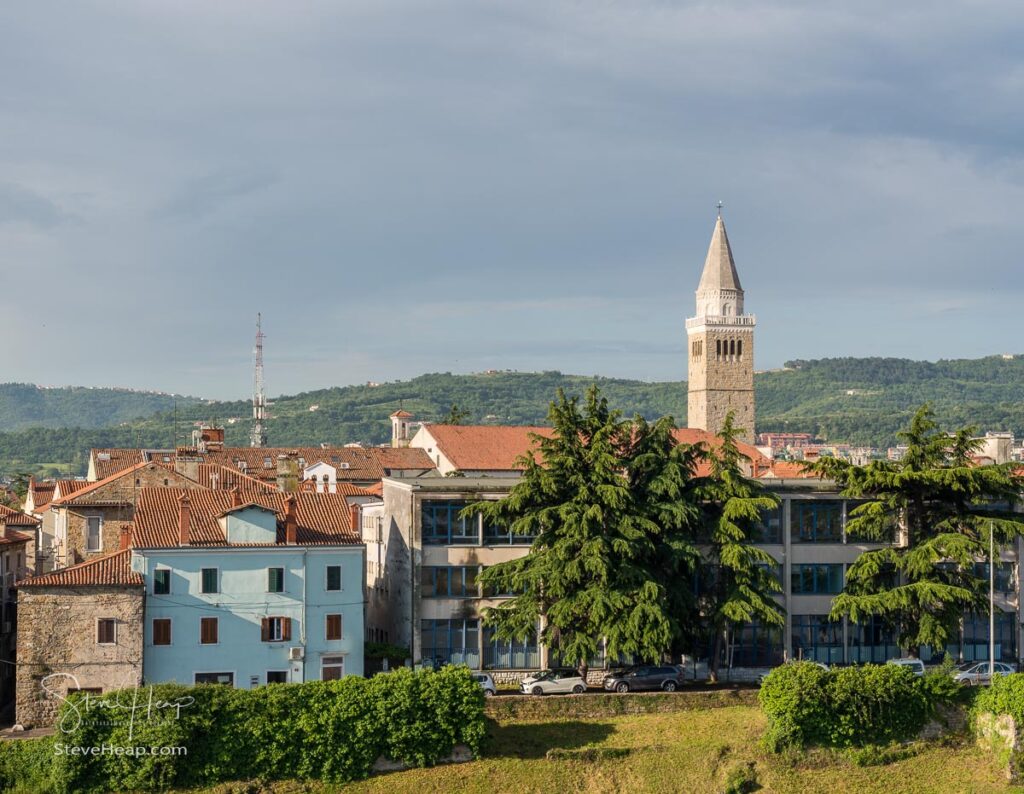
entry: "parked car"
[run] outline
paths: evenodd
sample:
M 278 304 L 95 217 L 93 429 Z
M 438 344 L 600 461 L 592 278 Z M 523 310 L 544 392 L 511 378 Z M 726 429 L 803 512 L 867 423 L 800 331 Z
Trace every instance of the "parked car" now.
M 674 691 L 682 685 L 682 674 L 679 668 L 672 666 L 651 666 L 637 666 L 610 673 L 603 679 L 603 686 L 605 690 L 623 693 L 631 691 L 654 690 Z
M 587 687 L 586 683 L 576 669 L 548 669 L 527 677 L 521 681 L 521 690 L 523 694 L 541 695 L 550 694 L 579 694 L 585 692 Z
M 486 697 L 490 697 L 495 696 L 497 692 L 495 683 L 490 674 L 484 673 L 473 673 L 472 675 L 473 679 L 479 683 L 483 690 Z
M 799 660 L 791 659 L 785 663 L 788 664 L 793 664 L 799 662 L 805 662 L 813 664 L 825 671 L 829 670 L 828 665 L 820 662 L 808 660 Z M 764 674 L 758 677 L 758 684 L 763 685 L 764 681 L 768 674 Z
M 989 672 L 989 661 L 984 661 L 963 666 L 959 672 L 954 675 L 954 680 L 966 686 L 982 686 L 991 684 L 991 678 Z M 1000 662 L 994 662 L 994 672 L 999 675 L 1007 675 L 1013 673 L 1014 669 L 1008 664 Z
M 909 657 L 905 658 L 897 658 L 888 660 L 886 664 L 900 666 L 909 668 L 916 676 L 923 676 L 925 672 L 925 667 L 923 662 L 916 658 Z

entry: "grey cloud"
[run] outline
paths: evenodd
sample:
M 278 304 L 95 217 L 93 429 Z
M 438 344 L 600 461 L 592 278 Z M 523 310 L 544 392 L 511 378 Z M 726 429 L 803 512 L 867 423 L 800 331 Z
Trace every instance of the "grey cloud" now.
M 46 229 L 68 220 L 71 217 L 54 202 L 39 193 L 17 184 L 6 182 L 0 182 L 0 225 L 23 223 Z
M 279 177 L 273 172 L 262 169 L 239 169 L 219 171 L 188 182 L 171 198 L 157 210 L 156 215 L 161 217 L 195 219 L 203 217 L 238 199 L 265 189 L 275 184 Z

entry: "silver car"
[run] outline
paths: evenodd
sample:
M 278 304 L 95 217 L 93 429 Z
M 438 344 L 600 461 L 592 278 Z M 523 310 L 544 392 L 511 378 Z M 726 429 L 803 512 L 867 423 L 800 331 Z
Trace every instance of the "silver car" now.
M 479 683 L 483 690 L 486 697 L 490 697 L 495 696 L 497 692 L 495 683 L 490 674 L 484 673 L 473 673 L 472 676 L 475 681 Z
M 545 670 L 525 678 L 521 683 L 521 692 L 538 696 L 548 694 L 580 694 L 586 691 L 587 684 L 575 669 L 554 669 L 552 670 Z
M 984 686 L 991 684 L 991 678 L 989 672 L 989 662 L 985 661 L 969 665 L 954 675 L 954 680 L 965 686 Z M 994 672 L 998 675 L 1008 675 L 1015 672 L 1010 665 L 1000 662 L 994 662 Z

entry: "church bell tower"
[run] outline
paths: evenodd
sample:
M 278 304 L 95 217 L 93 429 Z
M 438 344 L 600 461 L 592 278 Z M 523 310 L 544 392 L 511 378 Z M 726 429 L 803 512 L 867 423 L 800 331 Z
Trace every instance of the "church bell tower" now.
M 744 296 L 719 206 L 719 211 L 696 295 L 696 315 L 685 322 L 689 346 L 688 371 L 688 426 L 718 433 L 730 411 L 734 413 L 734 426 L 740 429 L 739 439 L 754 443 L 754 406 L 753 365 L 755 316 L 744 313 Z

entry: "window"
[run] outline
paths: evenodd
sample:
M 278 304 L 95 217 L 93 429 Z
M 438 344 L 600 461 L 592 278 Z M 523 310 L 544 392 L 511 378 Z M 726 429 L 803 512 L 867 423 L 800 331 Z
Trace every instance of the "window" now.
M 218 568 L 201 568 L 201 593 L 207 594 L 219 592 L 218 579 Z
M 209 673 L 195 673 L 194 678 L 194 683 L 198 685 L 201 684 L 217 684 L 230 686 L 234 686 L 234 674 L 230 672 L 211 672 Z
M 325 681 L 341 679 L 344 675 L 344 656 L 326 656 L 321 658 L 321 679 Z
M 540 659 L 536 635 L 534 634 L 522 639 L 510 641 L 496 639 L 493 627 L 485 627 L 483 635 L 484 647 L 484 669 L 537 669 L 540 664 Z
M 842 501 L 824 501 L 790 500 L 790 529 L 792 542 L 828 542 L 837 543 L 842 542 Z
M 843 591 L 843 564 L 794 564 L 791 568 L 791 594 L 837 594 Z
M 1015 591 L 1015 573 L 1016 563 L 1000 561 L 995 565 L 994 588 L 999 593 L 1011 593 Z M 989 580 L 989 564 L 985 562 L 979 562 L 974 565 L 973 575 L 984 581 L 987 587 Z
M 261 624 L 261 640 L 264 642 L 281 642 L 291 640 L 291 618 L 273 616 L 263 618 Z
M 112 618 L 101 618 L 97 620 L 97 637 L 96 642 L 99 644 L 116 644 L 116 629 L 117 621 Z
M 459 517 L 459 513 L 467 506 L 466 502 L 453 500 L 435 501 L 423 501 L 421 507 L 421 523 L 423 543 L 429 545 L 457 544 L 462 545 L 479 545 L 479 514 L 468 517 Z
M 171 570 L 166 568 L 159 568 L 154 571 L 154 579 L 153 590 L 154 594 L 170 594 L 170 584 Z
M 219 619 L 215 617 L 202 617 L 200 620 L 200 644 L 218 644 L 219 623 Z
M 342 640 L 342 616 L 339 614 L 328 614 L 326 617 L 326 623 L 325 640 Z
M 842 622 L 830 622 L 827 615 L 792 615 L 792 650 L 794 659 L 815 661 L 830 665 L 843 663 L 843 629 Z
M 167 618 L 157 618 L 152 621 L 152 644 L 155 646 L 162 646 L 171 645 L 171 619 Z
M 99 551 L 102 549 L 101 535 L 102 529 L 102 516 L 88 516 L 86 519 L 86 550 L 90 552 Z
M 850 621 L 847 628 L 848 646 L 847 664 L 882 663 L 888 659 L 901 657 L 901 652 L 896 641 L 896 632 L 894 627 L 884 622 L 880 616 L 869 616 L 862 625 Z
M 516 545 L 531 545 L 535 538 L 535 535 L 525 535 L 512 532 L 510 528 L 503 527 L 485 522 L 484 527 L 484 545 L 491 545 L 507 544 Z
M 283 684 L 288 682 L 288 670 L 272 670 L 266 672 L 266 684 Z
M 480 596 L 477 581 L 479 566 L 424 566 L 421 570 L 421 597 L 475 598 Z
M 724 661 L 728 663 L 730 654 L 732 667 L 767 667 L 779 665 L 783 662 L 783 633 L 781 627 L 752 622 L 734 629 L 730 634 L 730 641 L 725 651 L 727 655 Z
M 464 664 L 474 669 L 480 668 L 479 636 L 479 621 L 475 619 L 428 620 L 424 619 L 421 623 L 421 637 L 422 657 L 424 661 L 430 660 L 436 665 L 443 663 Z
M 782 505 L 777 508 L 765 511 L 761 514 L 761 518 L 751 531 L 750 538 L 752 542 L 764 544 L 782 544 Z
M 341 578 L 341 565 L 328 565 L 326 569 L 326 590 L 331 591 L 339 591 L 342 589 Z
M 273 593 L 280 593 L 284 591 L 284 569 L 279 567 L 267 568 L 268 578 L 267 591 Z

